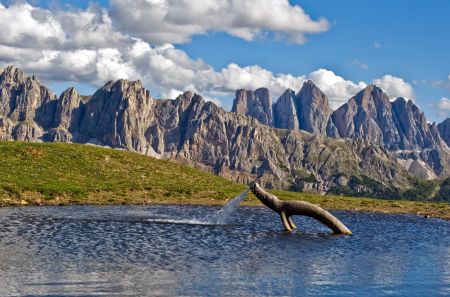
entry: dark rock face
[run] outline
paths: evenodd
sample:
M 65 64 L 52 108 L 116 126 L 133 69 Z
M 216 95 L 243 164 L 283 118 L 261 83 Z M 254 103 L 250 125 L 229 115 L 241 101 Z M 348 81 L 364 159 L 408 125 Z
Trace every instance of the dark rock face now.
M 297 130 L 303 130 L 311 133 L 323 135 L 332 134 L 337 136 L 336 130 L 330 118 L 330 114 L 331 112 L 328 99 L 312 81 L 306 81 L 297 95 L 291 90 L 289 88 L 277 101 L 274 107 L 274 127 L 282 129 Z
M 420 160 L 416 162 L 408 161 L 409 167 L 422 176 L 431 176 L 430 167 L 438 176 L 450 176 L 450 157 L 449 148 L 443 144 L 436 125 L 428 125 L 423 114 L 413 103 L 400 99 L 391 104 L 380 88 L 372 86 L 360 93 L 330 116 L 327 98 L 309 81 L 296 96 L 292 90 L 287 90 L 274 106 L 274 125 L 285 130 L 273 128 L 262 123 L 272 123 L 271 100 L 266 88 L 253 92 L 238 90 L 233 108 L 237 113 L 227 112 L 210 102 L 205 102 L 200 95 L 186 92 L 174 100 L 154 100 L 139 81 L 132 82 L 124 80 L 109 82 L 88 100 L 83 100 L 73 87 L 65 91 L 58 99 L 33 77 L 27 77 L 17 68 L 9 67 L 0 74 L 0 140 L 56 141 L 70 141 L 82 143 L 91 143 L 130 150 L 160 158 L 174 159 L 240 182 L 251 182 L 256 176 L 263 175 L 262 184 L 267 187 L 297 189 L 325 192 L 334 187 L 345 186 L 353 176 L 362 176 L 374 180 L 386 187 L 407 188 L 411 186 L 408 173 L 397 159 Z M 350 140 L 328 138 L 325 134 L 333 136 L 355 138 Z M 401 154 L 387 150 L 401 148 Z M 413 149 L 424 145 L 421 150 Z M 305 134 L 301 129 L 311 132 Z
M 145 137 L 145 132 L 152 118 L 151 116 L 153 100 L 150 95 L 149 91 L 145 89 L 140 81 L 131 82 L 124 80 L 119 80 L 115 82 L 109 82 L 102 88 L 96 92 L 86 104 L 84 114 L 81 120 L 78 136 L 75 141 L 85 143 L 87 142 L 115 147 L 135 150 L 141 152 L 145 152 L 148 147 Z
M 40 84 L 36 77 L 28 77 L 19 69 L 9 65 L 0 75 L 0 140 L 25 140 L 32 141 L 42 136 L 45 129 L 49 129 L 53 121 L 53 117 L 56 106 L 56 96 L 49 90 Z
M 75 88 L 71 87 L 62 93 L 57 102 L 52 128 L 48 131 L 44 137 L 45 142 L 46 141 L 71 142 L 74 137 L 73 132 L 77 136 L 81 119 L 84 113 L 85 106 L 80 96 Z
M 429 125 L 426 120 L 424 113 L 411 101 L 400 98 L 391 103 L 381 89 L 375 86 L 369 86 L 335 111 L 332 115 L 333 122 L 337 128 L 339 136 L 355 139 L 360 138 L 367 140 L 371 143 L 380 145 L 394 152 L 397 157 L 408 162 L 417 160 L 425 162 L 426 168 L 418 169 L 418 164 L 423 165 L 416 161 L 414 166 L 407 166 L 411 173 L 420 177 L 429 176 L 447 177 L 450 173 L 448 166 L 450 159 L 450 150 L 444 144 L 439 134 L 438 128 L 435 124 Z M 424 169 L 429 170 L 424 173 Z
M 409 172 L 419 177 L 447 177 L 450 173 L 448 167 L 450 160 L 450 150 L 444 144 L 439 134 L 438 128 L 435 124 L 429 125 L 426 120 L 424 113 L 411 101 L 400 98 L 391 103 L 381 89 L 375 86 L 369 86 L 351 99 L 332 114 L 332 119 L 338 131 L 339 136 L 355 139 L 360 138 L 367 140 L 371 143 L 380 145 L 394 152 L 397 158 L 406 162 Z M 328 136 L 334 136 L 330 132 Z
M 83 102 L 79 94 L 72 88 L 65 91 L 58 99 L 32 78 L 27 78 L 22 73 L 9 70 L 8 79 L 2 78 L 1 98 L 3 108 L 0 120 L 2 139 L 14 139 L 38 141 L 71 141 L 83 143 L 91 143 L 126 149 L 161 158 L 171 158 L 240 182 L 252 181 L 256 176 L 263 175 L 262 182 L 265 186 L 280 188 L 302 188 L 323 192 L 338 184 L 344 184 L 350 176 L 364 174 L 378 178 L 381 183 L 394 187 L 409 187 L 408 175 L 389 153 L 381 150 L 374 154 L 361 154 L 360 144 L 350 141 L 335 140 L 321 135 L 308 134 L 298 131 L 280 130 L 263 125 L 261 121 L 271 122 L 270 97 L 266 90 L 261 89 L 254 92 L 238 92 L 235 110 L 257 111 L 266 116 L 258 119 L 240 114 L 227 112 L 210 102 L 205 102 L 200 95 L 186 92 L 174 100 L 153 100 L 141 83 L 122 80 L 108 83 L 94 94 L 87 102 Z M 292 91 L 286 93 L 286 104 L 291 104 L 289 115 L 294 115 L 286 125 L 297 125 Z M 372 164 L 370 170 L 362 166 L 365 159 Z M 247 103 L 256 102 L 257 109 Z
M 327 126 L 329 122 L 331 110 L 330 110 L 328 98 L 326 96 L 311 80 L 305 82 L 297 96 L 297 107 L 299 112 L 297 114 L 300 129 L 304 130 L 311 133 L 326 135 L 327 130 Z
M 371 85 L 359 93 L 338 109 L 332 114 L 332 118 L 340 136 L 350 138 L 362 138 L 368 140 L 372 143 L 376 143 L 382 145 L 391 150 L 418 150 L 426 148 L 431 148 L 441 143 L 440 138 L 435 127 L 428 125 L 424 114 L 413 102 L 400 98 L 391 103 L 385 93 L 378 87 Z
M 359 145 L 353 142 L 336 140 L 321 136 L 294 131 L 278 130 L 261 124 L 254 119 L 241 115 L 227 112 L 209 102 L 207 103 L 198 95 L 189 96 L 185 94 L 175 100 L 155 101 L 154 110 L 154 120 L 149 129 L 149 141 L 157 157 L 174 158 L 186 163 L 211 171 L 219 175 L 242 182 L 249 182 L 259 175 L 264 175 L 263 183 L 271 187 L 288 188 L 300 183 L 305 173 L 314 176 L 312 186 L 315 191 L 324 192 L 337 183 L 341 176 L 349 176 L 361 173 L 374 174 L 359 166 L 358 155 Z M 382 163 L 384 158 L 392 161 L 387 166 L 391 173 L 387 175 L 380 172 L 376 174 L 387 184 L 393 183 L 402 187 L 408 185 L 407 174 L 401 166 L 396 163 L 391 154 L 383 152 L 371 157 Z M 370 169 L 376 172 L 379 165 Z
M 425 115 L 412 101 L 407 101 L 403 98 L 399 98 L 391 104 L 394 112 L 394 119 L 400 138 L 398 145 L 399 148 L 406 149 L 429 148 L 439 145 L 440 140 L 437 134 L 436 127 L 428 125 Z
M 274 126 L 278 128 L 283 129 L 295 130 L 295 131 L 299 130 L 299 123 L 297 114 L 296 99 L 295 93 L 292 89 L 287 89 L 279 98 L 274 106 Z
M 236 91 L 236 96 L 233 103 L 232 112 L 234 112 L 242 114 L 256 118 L 260 123 L 267 125 L 272 125 L 273 122 L 272 117 L 272 99 L 268 89 L 266 88 L 260 88 L 254 91 L 252 91 L 242 89 Z
M 332 115 L 332 119 L 338 131 L 340 137 L 351 138 L 362 138 L 374 143 L 387 146 L 389 149 L 399 141 L 399 135 L 394 123 L 391 104 L 386 94 L 378 87 L 371 85 L 366 88 L 335 111 Z
M 450 118 L 447 118 L 446 120 L 439 124 L 438 125 L 437 127 L 439 131 L 441 138 L 446 142 L 447 146 L 449 146 L 450 148 Z

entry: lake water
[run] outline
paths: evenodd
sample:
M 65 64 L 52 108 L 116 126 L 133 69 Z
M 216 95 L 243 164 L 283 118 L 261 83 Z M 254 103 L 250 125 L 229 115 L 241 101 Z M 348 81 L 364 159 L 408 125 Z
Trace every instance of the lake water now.
M 309 218 L 293 217 L 300 230 L 291 234 L 283 232 L 278 216 L 268 209 L 241 207 L 230 216 L 226 225 L 209 225 L 206 218 L 212 217 L 220 208 L 199 206 L 67 206 L 59 207 L 0 208 L 0 296 L 319 296 L 450 296 L 450 222 L 413 216 L 342 212 L 333 212 L 354 232 L 352 236 L 332 236 L 327 228 Z

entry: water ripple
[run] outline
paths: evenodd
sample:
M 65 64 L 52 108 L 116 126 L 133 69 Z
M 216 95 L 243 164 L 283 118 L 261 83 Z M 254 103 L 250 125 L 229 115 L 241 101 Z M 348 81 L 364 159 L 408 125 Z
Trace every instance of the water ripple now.
M 328 229 L 310 218 L 294 217 L 299 230 L 292 233 L 283 232 L 278 215 L 265 208 L 253 208 L 241 207 L 229 217 L 225 225 L 210 219 L 219 211 L 218 207 L 188 206 L 68 206 L 61 207 L 0 208 L 0 296 L 262 296 L 381 296 L 449 296 L 450 289 L 450 222 L 432 219 L 424 219 L 416 216 L 342 212 L 335 213 L 354 232 L 352 236 L 331 235 Z

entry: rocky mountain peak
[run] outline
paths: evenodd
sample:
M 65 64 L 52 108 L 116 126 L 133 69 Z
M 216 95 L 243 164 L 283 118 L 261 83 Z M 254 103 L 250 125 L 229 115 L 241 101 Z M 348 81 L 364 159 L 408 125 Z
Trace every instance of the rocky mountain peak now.
M 331 112 L 328 99 L 324 93 L 315 85 L 313 81 L 307 80 L 296 96 L 293 91 L 289 89 L 283 93 L 277 101 L 274 107 L 274 126 L 278 128 L 296 130 L 303 130 L 312 133 L 322 135 L 327 135 L 327 127 L 331 134 L 337 134 L 334 126 L 330 119 Z
M 194 97 L 194 93 L 191 91 L 187 91 L 182 94 L 182 98 L 188 101 L 192 101 L 190 100 Z
M 260 88 L 254 91 L 241 89 L 236 91 L 236 95 L 233 103 L 232 112 L 234 112 L 242 114 L 256 118 L 260 123 L 267 125 L 272 125 L 273 122 L 272 117 L 272 99 L 269 90 L 266 88 Z
M 369 86 L 355 96 L 330 116 L 328 99 L 312 81 L 305 82 L 298 94 L 288 88 L 273 106 L 274 126 L 292 130 L 305 130 L 310 132 L 280 130 L 266 125 L 272 125 L 272 107 L 270 92 L 263 87 L 254 91 L 237 90 L 233 110 L 241 114 L 227 112 L 211 103 L 206 103 L 201 96 L 192 92 L 186 92 L 173 100 L 154 100 L 140 81 L 110 81 L 85 102 L 74 88 L 66 89 L 58 99 L 35 79 L 24 76 L 17 70 L 11 67 L 0 75 L 0 140 L 67 141 L 97 144 L 126 149 L 163 158 L 172 158 L 211 171 L 239 182 L 247 182 L 262 174 L 264 184 L 269 187 L 280 187 L 300 189 L 313 189 L 323 192 L 337 186 L 346 186 L 352 177 L 367 177 L 389 187 L 410 187 L 410 177 L 396 158 L 402 158 L 415 173 L 430 177 L 427 165 L 440 177 L 450 176 L 450 149 L 439 145 L 438 125 L 428 125 L 424 115 L 414 103 L 401 98 L 392 103 L 379 87 Z M 445 136 L 450 121 L 439 124 L 439 132 Z M 330 136 L 353 138 L 337 140 L 324 136 L 324 126 Z M 402 155 L 396 154 L 397 150 L 404 150 Z
M 64 91 L 63 92 L 60 96 L 60 98 L 68 98 L 76 96 L 80 96 L 75 87 L 73 86 L 71 87 L 70 87 Z
M 398 139 L 397 130 L 393 120 L 391 104 L 387 95 L 378 87 L 374 85 L 369 85 L 353 97 L 345 104 L 338 108 L 332 115 L 332 120 L 336 127 L 340 137 L 353 138 L 364 138 L 376 144 L 385 145 L 389 146 L 397 143 Z
M 440 141 L 437 130 L 437 127 L 433 127 L 428 124 L 425 115 L 413 101 L 414 100 L 407 100 L 403 98 L 399 98 L 391 103 L 393 112 L 394 120 L 400 137 L 399 146 L 400 149 L 417 149 L 415 150 L 430 148 L 439 145 Z
M 81 97 L 74 87 L 70 87 L 62 93 L 56 103 L 56 105 L 52 127 L 44 136 L 44 140 L 49 141 L 59 141 L 61 142 L 72 141 L 77 135 L 81 118 L 84 112 L 84 104 Z
M 190 108 L 195 105 L 201 104 L 205 104 L 205 101 L 202 96 L 191 91 L 187 91 L 182 94 L 181 94 L 174 100 L 179 103 L 178 104 L 178 109 L 182 110 L 186 110 Z
M 287 89 L 279 98 L 276 102 L 274 106 L 274 126 L 281 129 L 299 130 L 299 126 L 297 114 L 296 99 L 295 92 L 291 89 Z
M 377 110 L 388 109 L 388 111 L 391 107 L 389 98 L 385 92 L 379 87 L 375 85 L 369 85 L 357 94 L 354 98 L 356 104 L 362 108 L 366 112 L 370 113 L 370 116 L 375 117 Z
M 27 76 L 21 69 L 10 65 L 4 69 L 0 76 L 0 80 L 5 82 L 18 84 L 20 83 L 24 83 L 28 77 Z
M 400 97 L 396 99 L 392 102 L 397 102 L 397 104 L 406 105 L 407 105 L 410 100 L 406 100 L 405 98 L 401 97 Z
M 329 121 L 331 111 L 328 99 L 324 93 L 310 80 L 304 83 L 296 98 L 297 114 L 300 129 L 304 130 L 311 133 L 325 135 L 327 131 L 327 125 Z
M 447 146 L 449 146 L 450 148 L 450 118 L 448 118 L 441 123 L 437 125 L 441 138 L 446 142 Z
M 28 140 L 41 137 L 43 133 L 43 129 L 49 128 L 53 121 L 54 112 L 56 105 L 56 96 L 48 89 L 40 84 L 40 82 L 33 76 L 29 77 L 20 69 L 13 66 L 9 66 L 3 70 L 0 76 L 0 118 L 5 117 L 5 119 L 0 126 L 0 128 L 7 132 L 5 136 L 0 135 L 0 139 L 8 139 L 11 137 L 18 140 Z
M 312 80 L 307 80 L 307 81 L 303 83 L 303 85 L 301 89 L 304 89 L 304 91 L 310 90 L 310 92 L 312 92 L 316 91 L 321 92 L 321 91 L 317 86 Z
M 149 91 L 145 89 L 140 81 L 118 80 L 114 82 L 109 82 L 94 94 L 90 100 L 85 105 L 82 118 L 80 122 L 80 128 L 83 132 L 75 141 L 84 142 L 88 142 L 116 147 L 138 147 L 144 150 L 146 146 L 145 142 L 144 131 L 145 127 L 151 119 L 151 113 L 153 101 Z

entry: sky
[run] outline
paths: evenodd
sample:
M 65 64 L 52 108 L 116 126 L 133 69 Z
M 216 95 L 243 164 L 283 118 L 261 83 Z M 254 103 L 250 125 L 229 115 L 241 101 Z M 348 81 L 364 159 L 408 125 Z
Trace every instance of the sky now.
M 441 121 L 450 115 L 450 0 L 429 0 L 425 1 L 395 0 L 364 1 L 358 0 L 189 0 L 104 0 L 100 1 L 50 0 L 11 1 L 0 0 L 0 67 L 13 64 L 38 77 L 58 94 L 73 85 L 84 95 L 91 94 L 108 81 L 122 78 L 133 80 L 140 79 L 156 98 L 174 98 L 183 91 L 192 90 L 227 109 L 231 108 L 235 90 L 240 88 L 251 89 L 267 86 L 275 101 L 288 87 L 298 92 L 305 80 L 312 79 L 328 97 L 332 108 L 336 109 L 368 84 L 376 84 L 383 88 L 392 100 L 398 97 L 412 99 L 426 114 L 429 121 Z

